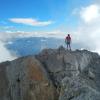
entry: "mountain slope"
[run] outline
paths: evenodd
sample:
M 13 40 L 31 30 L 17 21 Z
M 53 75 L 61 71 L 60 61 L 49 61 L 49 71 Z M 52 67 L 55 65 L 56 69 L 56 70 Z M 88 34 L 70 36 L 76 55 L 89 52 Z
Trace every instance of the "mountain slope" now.
M 61 47 L 57 49 L 46 49 L 41 52 L 37 55 L 31 56 L 22 57 L 10 62 L 5 62 L 0 64 L 0 80 L 2 80 L 0 83 L 0 100 L 100 100 L 100 73 L 100 56 L 97 54 L 86 50 L 66 51 L 65 48 Z

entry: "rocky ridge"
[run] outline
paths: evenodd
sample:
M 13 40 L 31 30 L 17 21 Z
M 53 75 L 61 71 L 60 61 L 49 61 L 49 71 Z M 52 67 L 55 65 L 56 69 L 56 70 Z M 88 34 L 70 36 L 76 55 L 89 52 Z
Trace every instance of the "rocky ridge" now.
M 46 49 L 38 54 L 39 55 L 22 57 L 13 61 L 9 62 L 4 62 L 0 64 L 0 100 L 100 100 L 100 56 L 96 53 L 95 53 L 85 50 L 68 51 L 64 48 L 62 46 L 57 49 Z

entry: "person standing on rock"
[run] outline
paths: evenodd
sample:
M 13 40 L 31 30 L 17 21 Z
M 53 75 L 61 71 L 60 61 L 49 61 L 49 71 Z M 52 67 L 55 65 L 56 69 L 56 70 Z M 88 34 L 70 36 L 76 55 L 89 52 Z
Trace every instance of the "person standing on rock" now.
M 71 44 L 70 46 L 71 42 L 71 38 L 70 34 L 68 34 L 65 39 L 65 43 L 67 44 L 67 51 L 69 49 L 71 52 Z

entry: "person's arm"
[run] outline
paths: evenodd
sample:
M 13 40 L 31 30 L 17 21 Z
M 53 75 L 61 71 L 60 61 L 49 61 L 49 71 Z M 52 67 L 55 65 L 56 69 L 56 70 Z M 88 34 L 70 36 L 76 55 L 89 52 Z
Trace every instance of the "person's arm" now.
M 65 37 L 65 43 L 67 43 L 67 39 Z
M 70 44 L 72 41 L 71 36 L 70 38 Z

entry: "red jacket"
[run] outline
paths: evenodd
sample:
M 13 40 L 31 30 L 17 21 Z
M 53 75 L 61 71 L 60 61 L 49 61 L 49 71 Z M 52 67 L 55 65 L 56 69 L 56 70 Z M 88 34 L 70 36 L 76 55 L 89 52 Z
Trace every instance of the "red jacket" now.
M 71 41 L 71 37 L 69 36 L 66 37 L 67 42 L 70 42 Z

